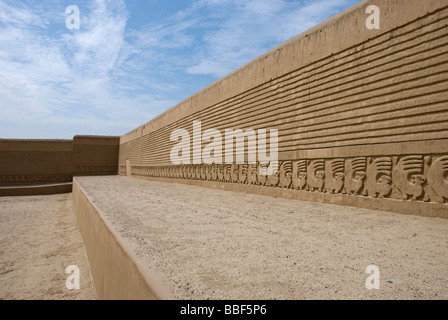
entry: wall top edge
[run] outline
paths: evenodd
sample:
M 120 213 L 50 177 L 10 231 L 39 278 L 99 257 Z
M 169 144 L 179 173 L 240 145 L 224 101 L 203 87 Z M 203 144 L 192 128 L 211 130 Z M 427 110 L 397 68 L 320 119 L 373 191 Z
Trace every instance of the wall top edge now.
M 118 136 L 75 136 L 73 139 L 73 144 L 76 145 L 83 145 L 87 144 L 100 145 L 116 145 L 118 146 L 120 141 L 120 137 Z
M 23 142 L 30 143 L 72 143 L 73 140 L 69 139 L 0 139 L 0 143 L 6 143 L 10 142 L 15 143 L 19 143 Z
M 8 139 L 0 138 L 0 143 L 10 143 L 8 142 L 15 143 L 71 143 L 75 140 L 92 139 L 105 140 L 119 140 L 121 136 L 106 136 L 84 135 L 77 135 L 72 139 Z
M 111 136 L 93 135 L 77 135 L 72 139 L 118 139 L 121 137 L 119 136 Z

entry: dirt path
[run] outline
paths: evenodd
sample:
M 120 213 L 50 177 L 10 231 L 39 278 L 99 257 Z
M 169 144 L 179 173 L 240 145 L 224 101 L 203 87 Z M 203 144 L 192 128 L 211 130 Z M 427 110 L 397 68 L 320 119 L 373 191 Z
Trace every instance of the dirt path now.
M 21 197 L 10 197 L 0 198 L 0 299 L 28 299 L 32 300 L 79 299 L 87 300 L 96 299 L 94 288 L 86 253 L 78 228 L 71 193 L 61 195 Z M 66 288 L 66 279 L 71 275 L 64 272 L 69 265 L 78 265 L 80 272 L 80 289 L 71 291 Z

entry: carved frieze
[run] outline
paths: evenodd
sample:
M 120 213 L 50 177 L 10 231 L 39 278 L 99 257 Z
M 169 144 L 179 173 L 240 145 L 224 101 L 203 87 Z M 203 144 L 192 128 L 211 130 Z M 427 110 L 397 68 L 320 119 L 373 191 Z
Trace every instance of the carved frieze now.
M 448 203 L 448 156 L 436 156 L 408 155 L 404 156 L 360 157 L 328 159 L 299 159 L 291 161 L 279 161 L 279 169 L 272 175 L 265 175 L 268 166 L 262 163 L 250 164 L 229 164 L 162 166 L 140 167 L 132 166 L 132 174 L 151 177 L 163 177 L 181 179 L 191 179 L 271 187 L 296 190 L 298 192 L 317 192 L 331 194 L 344 194 L 352 196 L 380 198 L 389 198 L 410 201 L 419 201 Z M 0 179 L 24 179 L 22 178 L 1 176 Z M 125 169 L 120 166 L 120 173 Z

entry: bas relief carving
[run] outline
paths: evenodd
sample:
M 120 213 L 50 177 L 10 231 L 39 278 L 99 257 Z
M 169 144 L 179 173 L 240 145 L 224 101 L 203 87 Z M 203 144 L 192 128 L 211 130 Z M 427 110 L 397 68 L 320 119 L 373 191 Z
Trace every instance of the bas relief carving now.
M 296 190 L 302 192 L 318 192 L 328 194 L 344 194 L 352 196 L 399 199 L 407 201 L 418 201 L 448 203 L 448 156 L 433 156 L 410 155 L 406 156 L 363 157 L 326 159 L 301 159 L 293 161 L 281 161 L 275 174 L 268 176 L 263 174 L 267 170 L 267 165 L 262 163 L 250 164 L 227 164 L 166 166 L 132 167 L 132 174 L 144 176 L 202 180 L 270 187 Z M 0 179 L 12 179 L 3 175 Z

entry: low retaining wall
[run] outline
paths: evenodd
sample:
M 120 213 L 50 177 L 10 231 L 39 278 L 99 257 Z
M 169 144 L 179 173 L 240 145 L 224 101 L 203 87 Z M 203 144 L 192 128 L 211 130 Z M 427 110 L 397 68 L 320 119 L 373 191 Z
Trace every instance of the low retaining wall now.
M 67 183 L 54 184 L 40 185 L 25 186 L 5 187 L 0 187 L 0 197 L 5 196 L 20 196 L 43 195 L 47 195 L 68 193 L 72 193 L 72 183 L 71 182 Z
M 109 300 L 139 300 L 170 299 L 170 295 L 160 283 L 156 276 L 150 274 L 148 266 L 141 264 L 133 252 L 132 245 L 118 234 L 103 216 L 100 209 L 96 207 L 84 192 L 82 188 L 77 182 L 76 178 L 74 178 L 73 185 L 73 195 L 79 228 L 85 245 L 98 298 Z

